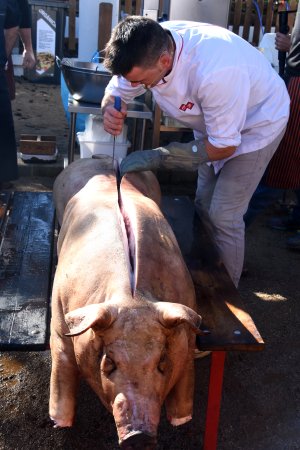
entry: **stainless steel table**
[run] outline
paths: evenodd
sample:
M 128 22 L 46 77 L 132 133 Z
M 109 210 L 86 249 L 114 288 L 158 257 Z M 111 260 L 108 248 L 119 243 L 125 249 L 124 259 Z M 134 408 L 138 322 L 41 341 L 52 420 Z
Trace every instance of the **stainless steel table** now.
M 78 113 L 87 114 L 92 114 L 102 116 L 102 113 L 100 105 L 89 103 L 79 102 L 75 100 L 72 96 L 69 96 L 68 101 L 68 112 L 70 112 L 70 128 L 68 148 L 68 164 L 70 164 L 74 159 L 75 142 L 76 136 L 75 137 L 76 125 L 76 118 Z M 145 131 L 146 127 L 146 120 L 152 120 L 152 111 L 148 108 L 146 104 L 138 101 L 135 101 L 129 104 L 128 103 L 127 118 L 134 118 L 134 124 L 132 148 L 135 149 L 136 139 L 136 119 L 142 120 L 142 129 L 139 150 L 144 148 Z

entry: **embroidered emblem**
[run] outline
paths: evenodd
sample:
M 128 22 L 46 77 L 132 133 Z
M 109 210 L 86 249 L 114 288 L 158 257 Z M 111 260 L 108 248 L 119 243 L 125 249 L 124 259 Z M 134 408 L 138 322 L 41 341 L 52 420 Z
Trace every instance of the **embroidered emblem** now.
M 179 109 L 182 111 L 186 111 L 187 109 L 191 110 L 193 108 L 194 104 L 195 103 L 193 103 L 189 101 L 190 102 L 185 103 L 187 104 L 182 104 Z

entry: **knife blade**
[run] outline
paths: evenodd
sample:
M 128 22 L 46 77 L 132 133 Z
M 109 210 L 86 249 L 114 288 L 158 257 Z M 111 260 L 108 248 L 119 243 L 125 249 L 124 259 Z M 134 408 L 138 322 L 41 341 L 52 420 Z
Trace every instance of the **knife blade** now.
M 114 107 L 117 111 L 121 111 L 121 98 L 119 96 L 115 96 L 114 101 Z M 116 138 L 114 135 L 113 140 L 113 156 L 112 154 L 113 160 L 113 168 L 114 166 L 114 162 L 115 150 L 116 142 Z

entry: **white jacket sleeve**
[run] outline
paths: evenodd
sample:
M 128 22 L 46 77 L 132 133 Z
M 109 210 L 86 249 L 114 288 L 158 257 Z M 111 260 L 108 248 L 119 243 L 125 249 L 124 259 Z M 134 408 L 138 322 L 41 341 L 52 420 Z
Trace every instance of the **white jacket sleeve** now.
M 129 103 L 135 98 L 145 93 L 146 91 L 142 85 L 136 87 L 132 87 L 130 82 L 124 78 L 119 76 L 114 75 L 111 79 L 105 90 L 105 94 L 109 93 L 110 95 L 115 96 L 120 96 L 125 103 Z

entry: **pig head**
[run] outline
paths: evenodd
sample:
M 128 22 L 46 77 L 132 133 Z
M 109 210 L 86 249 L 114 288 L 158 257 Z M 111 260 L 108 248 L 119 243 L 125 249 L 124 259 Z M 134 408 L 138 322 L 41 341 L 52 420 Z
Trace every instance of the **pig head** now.
M 191 419 L 193 402 L 195 334 L 199 332 L 201 318 L 196 312 L 194 287 L 172 231 L 159 209 L 160 192 L 157 180 L 151 172 L 135 173 L 124 176 L 118 193 L 116 178 L 112 165 L 96 159 L 83 159 L 73 163 L 60 174 L 54 186 L 54 196 L 56 204 L 66 206 L 60 209 L 61 227 L 58 243 L 58 263 L 53 286 L 51 330 L 51 346 L 52 364 L 50 394 L 50 415 L 58 427 L 72 426 L 75 413 L 77 388 L 80 377 L 84 377 L 114 417 L 121 447 L 129 449 L 137 448 L 150 449 L 155 446 L 161 407 L 165 404 L 168 417 L 173 425 L 179 425 Z

